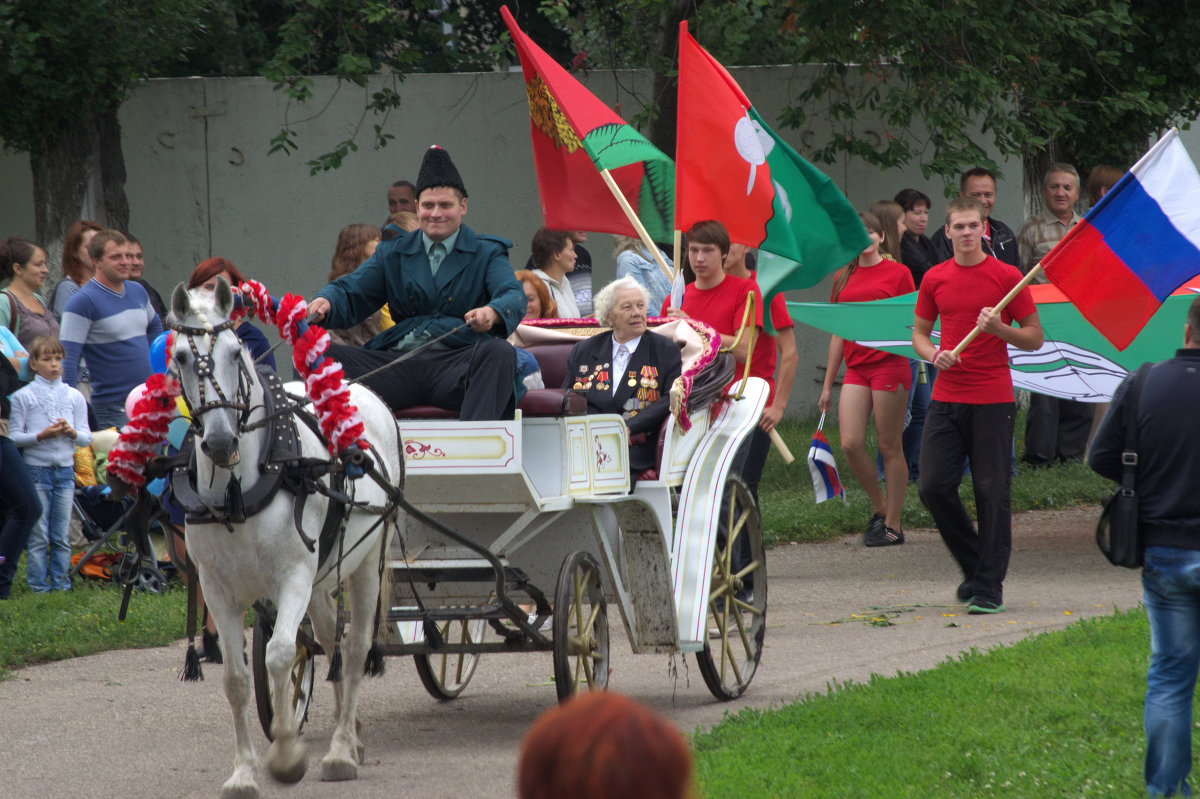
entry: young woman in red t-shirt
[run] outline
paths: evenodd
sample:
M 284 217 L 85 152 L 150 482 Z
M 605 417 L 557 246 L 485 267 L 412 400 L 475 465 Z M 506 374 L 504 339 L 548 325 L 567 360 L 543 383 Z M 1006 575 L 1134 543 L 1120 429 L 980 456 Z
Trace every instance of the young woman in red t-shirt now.
M 904 543 L 901 516 L 908 476 L 902 441 L 911 371 L 907 359 L 833 336 L 830 343 L 826 375 L 818 406 L 822 413 L 830 409 L 834 381 L 844 359 L 847 367 L 839 400 L 838 411 L 841 446 L 854 476 L 871 501 L 874 513 L 864 533 L 864 544 L 868 546 L 890 546 Z M 867 302 L 912 292 L 915 287 L 909 270 L 901 264 L 880 255 L 880 244 L 884 238 L 884 229 L 877 217 L 864 212 L 861 216 L 873 242 L 855 260 L 836 275 L 831 300 L 835 302 Z M 879 451 L 883 459 L 887 499 L 877 477 L 873 460 L 867 453 L 865 443 L 868 423 L 874 412 Z

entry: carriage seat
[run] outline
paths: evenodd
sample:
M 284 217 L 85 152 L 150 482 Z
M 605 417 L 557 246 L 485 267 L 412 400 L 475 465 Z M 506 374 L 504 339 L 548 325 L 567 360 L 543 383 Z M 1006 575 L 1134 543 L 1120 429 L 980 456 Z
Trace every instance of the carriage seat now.
M 524 417 L 556 417 L 585 415 L 587 411 L 586 398 L 580 393 L 558 388 L 564 382 L 568 357 L 573 346 L 573 342 L 553 342 L 533 345 L 524 348 L 536 358 L 541 370 L 544 385 L 553 387 L 527 390 L 517 405 Z M 396 411 L 396 418 L 417 419 L 458 419 L 458 411 L 432 406 L 416 406 Z

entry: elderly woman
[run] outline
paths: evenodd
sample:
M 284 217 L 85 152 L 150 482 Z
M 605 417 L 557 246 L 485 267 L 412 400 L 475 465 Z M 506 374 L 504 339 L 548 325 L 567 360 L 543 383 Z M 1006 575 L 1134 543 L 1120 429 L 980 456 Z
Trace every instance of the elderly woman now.
M 662 423 L 669 415 L 669 390 L 682 369 L 680 352 L 674 341 L 647 330 L 648 290 L 630 276 L 609 283 L 594 298 L 594 311 L 597 319 L 611 327 L 611 331 L 598 334 L 576 344 L 569 357 L 564 387 L 585 392 L 590 413 L 619 413 L 625 418 L 630 436 L 630 468 L 635 475 L 654 468 L 657 438 Z

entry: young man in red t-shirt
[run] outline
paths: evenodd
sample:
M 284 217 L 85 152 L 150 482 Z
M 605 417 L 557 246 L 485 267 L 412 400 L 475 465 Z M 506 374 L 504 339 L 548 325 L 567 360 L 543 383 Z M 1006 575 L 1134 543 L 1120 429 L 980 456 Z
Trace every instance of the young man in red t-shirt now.
M 687 233 L 687 262 L 695 276 L 695 281 L 687 285 L 679 308 L 668 307 L 663 310 L 665 315 L 680 318 L 696 318 L 712 326 L 720 335 L 722 348 L 732 346 L 744 319 L 747 298 L 753 295 L 753 316 L 732 352 L 739 366 L 738 373 L 731 387 L 741 380 L 744 364 L 752 355 L 749 346 L 752 325 L 756 341 L 761 337 L 763 313 L 761 293 L 755 281 L 726 274 L 724 266 L 731 244 L 727 229 L 719 221 L 707 220 L 695 224 Z M 757 488 L 770 439 L 763 427 L 756 427 L 739 448 L 730 469 L 745 479 L 757 503 Z M 741 536 L 735 545 L 733 556 L 734 571 L 739 571 L 752 560 L 748 536 Z M 756 470 L 750 459 L 757 449 L 762 450 Z M 748 580 L 743 591 L 752 591 L 753 585 Z M 763 441 L 756 449 L 755 442 L 761 437 Z
M 974 197 L 958 197 L 947 207 L 945 231 L 953 246 L 954 258 L 930 269 L 922 280 L 915 311 L 913 346 L 916 354 L 939 369 L 923 433 L 919 493 L 965 577 L 957 592 L 972 614 L 1003 612 L 1003 586 L 1011 551 L 1011 449 L 1015 407 L 1006 345 L 1030 351 L 1042 346 L 1043 334 L 1031 293 L 1025 288 L 999 313 L 992 308 L 1022 279 L 1019 271 L 987 254 L 982 248 L 983 208 Z M 978 518 L 977 532 L 958 494 L 964 457 L 970 460 Z M 981 333 L 956 357 L 952 350 L 977 326 Z M 941 318 L 940 344 L 932 342 L 933 323 Z
M 737 277 L 724 271 L 724 264 L 729 254 L 731 243 L 727 230 L 721 222 L 706 220 L 695 224 L 687 233 L 687 262 L 695 276 L 695 281 L 687 285 L 680 308 L 666 308 L 664 314 L 674 317 L 698 319 L 712 326 L 721 336 L 721 347 L 731 346 L 742 324 L 748 296 L 754 295 L 754 313 L 733 352 L 739 368 L 732 387 L 742 379 L 742 368 L 749 356 L 751 360 L 751 374 L 772 381 L 775 366 L 774 339 L 770 341 L 769 369 L 765 375 L 755 371 L 756 364 L 763 370 L 767 363 L 758 359 L 762 337 L 763 312 L 761 292 L 753 279 Z M 757 488 L 770 442 L 765 429 L 757 427 L 739 450 L 732 468 L 745 479 L 757 503 Z M 756 341 L 754 353 L 749 352 L 750 324 Z M 755 450 L 762 450 L 756 455 L 757 465 L 748 462 Z M 760 447 L 755 447 L 755 442 L 761 437 Z

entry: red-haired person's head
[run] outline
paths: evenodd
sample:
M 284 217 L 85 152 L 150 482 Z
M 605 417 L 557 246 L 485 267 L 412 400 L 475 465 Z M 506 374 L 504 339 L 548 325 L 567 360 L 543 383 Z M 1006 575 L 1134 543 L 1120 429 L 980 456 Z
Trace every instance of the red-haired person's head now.
M 542 714 L 533 724 L 523 743 L 518 772 L 518 797 L 524 799 L 682 799 L 693 796 L 691 752 L 684 737 L 674 726 L 644 706 L 624 696 L 608 692 L 582 694 Z
M 224 277 L 231 286 L 235 288 L 246 279 L 234 263 L 223 257 L 213 257 L 200 262 L 194 269 L 187 286 L 188 290 L 203 287 L 211 281 L 215 284 L 216 277 Z
M 62 261 L 64 278 L 69 279 L 81 286 L 88 282 L 96 270 L 87 249 L 90 239 L 105 228 L 92 220 L 78 220 L 69 226 L 65 235 Z

